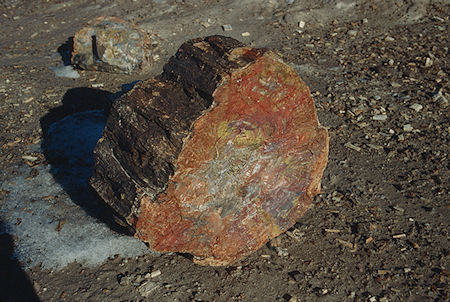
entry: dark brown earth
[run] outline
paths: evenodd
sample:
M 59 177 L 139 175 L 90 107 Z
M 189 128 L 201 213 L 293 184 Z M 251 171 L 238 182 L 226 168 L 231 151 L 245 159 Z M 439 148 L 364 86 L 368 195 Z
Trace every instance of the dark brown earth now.
M 61 106 L 64 94 L 71 89 L 101 84 L 104 91 L 118 92 L 122 84 L 160 74 L 162 65 L 186 39 L 214 34 L 230 35 L 251 46 L 272 48 L 278 51 L 286 62 L 290 62 L 312 90 L 321 124 L 330 128 L 330 157 L 322 183 L 322 191 L 304 217 L 287 233 L 281 235 L 265 247 L 233 266 L 217 268 L 198 266 L 183 255 L 171 254 L 125 259 L 117 257 L 97 267 L 85 267 L 75 263 L 57 271 L 44 270 L 37 266 L 23 271 L 16 260 L 9 260 L 14 238 L 2 235 L 0 249 L 0 301 L 213 301 L 447 301 L 449 270 L 449 166 L 448 61 L 450 5 L 448 1 L 391 0 L 343 1 L 260 1 L 124 1 L 20 1 L 6 0 L 1 2 L 0 21 L 0 130 L 0 163 L 2 182 L 15 172 L 16 166 L 28 163 L 23 158 L 27 145 L 39 142 L 42 138 L 41 118 L 53 108 Z M 137 76 L 84 71 L 78 79 L 57 78 L 48 67 L 58 65 L 62 58 L 57 50 L 90 19 L 102 15 L 114 15 L 137 24 L 152 35 L 154 65 L 150 74 Z M 39 157 L 39 164 L 47 164 L 43 153 L 25 154 Z M 223 24 L 232 24 L 232 31 L 222 31 Z M 9 192 L 1 191 L 0 205 Z

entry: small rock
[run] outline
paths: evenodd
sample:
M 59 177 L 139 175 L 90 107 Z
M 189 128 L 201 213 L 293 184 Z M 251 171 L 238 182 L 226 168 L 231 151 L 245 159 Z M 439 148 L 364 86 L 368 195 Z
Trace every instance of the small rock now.
M 417 112 L 421 111 L 423 108 L 424 107 L 420 104 L 416 103 L 413 104 L 409 107 Z
M 431 67 L 433 64 L 433 60 L 427 57 L 426 59 L 425 66 L 426 67 Z
M 278 247 L 276 248 L 278 256 L 282 257 L 286 257 L 290 255 L 289 254 L 286 248 Z
M 242 34 L 241 32 L 241 36 L 247 37 L 251 35 L 250 34 L 249 32 L 243 32 Z
M 300 21 L 298 25 L 300 28 L 304 28 L 306 24 L 304 21 Z
M 365 18 L 362 20 L 363 24 L 368 24 L 369 22 L 367 18 Z
M 206 21 L 203 21 L 199 23 L 206 28 L 210 27 L 212 25 L 210 23 Z
M 123 286 L 130 285 L 131 283 L 130 277 L 126 275 L 120 274 L 117 277 L 117 278 L 119 285 Z
M 154 270 L 156 271 L 152 271 L 150 275 L 150 278 L 155 278 L 161 275 L 161 271 L 159 270 Z
M 154 290 L 158 288 L 158 284 L 155 282 L 149 281 L 145 281 L 138 289 L 139 293 L 144 297 L 148 297 Z
M 433 96 L 433 101 L 437 103 L 442 108 L 446 108 L 448 104 L 448 94 L 443 95 L 441 92 L 438 92 L 437 94 Z
M 232 26 L 229 24 L 224 24 L 226 25 L 222 25 L 222 29 L 225 31 L 232 31 Z
M 406 132 L 410 132 L 414 130 L 414 129 L 410 124 L 406 124 L 403 126 L 403 130 Z
M 356 151 L 359 152 L 361 151 L 361 148 L 357 146 L 352 144 L 353 143 L 348 142 L 345 144 L 343 145 L 348 148 Z
M 33 162 L 38 160 L 38 158 L 34 156 L 31 156 L 25 155 L 21 157 L 23 158 L 21 159 L 27 160 Z
M 393 37 L 389 36 L 388 35 L 385 39 L 385 41 L 390 42 L 396 41 L 395 40 Z
M 356 36 L 358 32 L 357 30 L 350 30 L 346 33 L 351 36 Z
M 385 121 L 387 119 L 387 115 L 385 114 L 376 114 L 378 115 L 374 115 L 372 118 L 373 120 L 380 121 Z

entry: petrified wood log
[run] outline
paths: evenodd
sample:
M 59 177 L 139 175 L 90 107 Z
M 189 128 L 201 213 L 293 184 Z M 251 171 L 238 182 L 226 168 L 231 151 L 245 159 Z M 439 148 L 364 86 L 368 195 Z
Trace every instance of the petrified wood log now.
M 327 162 L 328 148 L 327 131 L 319 125 L 309 89 L 292 68 L 283 63 L 278 56 L 269 50 L 249 48 L 234 39 L 217 36 L 185 42 L 166 65 L 162 76 L 139 83 L 130 92 L 114 103 L 104 133 L 95 150 L 95 171 L 91 181 L 92 186 L 107 203 L 136 230 L 136 236 L 149 244 L 150 248 L 157 251 L 174 251 L 192 253 L 199 264 L 226 265 L 258 249 L 269 240 L 290 228 L 306 211 L 313 196 L 319 192 L 322 174 Z
M 148 35 L 135 25 L 131 23 L 116 17 L 109 17 L 101 16 L 92 20 L 75 34 L 71 63 L 83 69 L 124 73 L 143 72 L 147 71 L 151 66 L 150 53 L 151 55 L 150 40 Z

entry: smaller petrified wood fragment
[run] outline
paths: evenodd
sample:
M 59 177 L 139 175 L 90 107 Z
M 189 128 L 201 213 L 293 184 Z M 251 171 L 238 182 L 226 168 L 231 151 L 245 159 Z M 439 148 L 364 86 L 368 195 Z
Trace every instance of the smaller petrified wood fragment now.
M 92 186 L 106 202 L 136 230 L 136 236 L 149 244 L 151 249 L 162 252 L 169 251 L 186 252 L 194 255 L 197 263 L 211 265 L 226 265 L 249 254 L 292 226 L 306 211 L 313 196 L 319 192 L 322 174 L 327 162 L 328 148 L 327 131 L 319 125 L 309 89 L 292 68 L 285 64 L 271 50 L 247 48 L 234 39 L 217 36 L 185 42 L 164 68 L 164 73 L 158 78 L 142 82 L 114 104 L 103 135 L 95 150 L 95 172 L 91 180 Z
M 147 34 L 133 24 L 115 17 L 106 17 L 102 16 L 90 21 L 87 26 L 83 28 L 75 34 L 71 63 L 83 69 L 122 73 L 145 72 L 150 66 L 150 41 Z

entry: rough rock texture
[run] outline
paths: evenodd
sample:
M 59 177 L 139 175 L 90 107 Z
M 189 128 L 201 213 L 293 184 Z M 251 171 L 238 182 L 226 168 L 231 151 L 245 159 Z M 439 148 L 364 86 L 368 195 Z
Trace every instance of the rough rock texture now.
M 107 203 L 136 230 L 136 236 L 149 244 L 152 250 L 187 252 L 193 254 L 199 264 L 226 265 L 256 250 L 269 240 L 290 228 L 307 209 L 313 196 L 320 191 L 320 180 L 327 161 L 328 149 L 327 131 L 319 125 L 309 89 L 292 68 L 283 63 L 276 54 L 266 49 L 247 48 L 234 39 L 217 36 L 185 42 L 166 65 L 160 77 L 142 82 L 114 104 L 103 135 L 95 150 L 95 172 L 91 180 L 92 186 Z
M 150 67 L 150 41 L 148 35 L 133 24 L 115 17 L 106 17 L 102 16 L 90 21 L 87 26 L 83 28 L 75 34 L 71 63 L 83 69 L 125 73 L 140 72 L 144 71 Z

